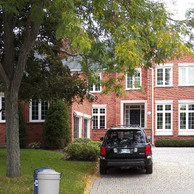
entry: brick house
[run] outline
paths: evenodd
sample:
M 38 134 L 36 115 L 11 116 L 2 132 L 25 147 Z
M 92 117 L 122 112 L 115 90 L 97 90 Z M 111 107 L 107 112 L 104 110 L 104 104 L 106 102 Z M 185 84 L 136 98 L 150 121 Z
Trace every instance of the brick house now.
M 96 141 L 105 134 L 106 130 L 112 125 L 117 124 L 138 124 L 145 129 L 146 133 L 152 137 L 152 141 L 159 138 L 165 138 L 194 139 L 194 58 L 189 55 L 187 56 L 183 56 L 178 60 L 168 61 L 164 64 L 154 65 L 148 69 L 142 66 L 136 69 L 136 75 L 132 76 L 125 75 L 125 79 L 123 82 L 126 92 L 125 96 L 117 98 L 115 94 L 110 92 L 108 95 L 102 95 L 101 92 L 103 88 L 99 85 L 92 84 L 90 94 L 97 99 L 91 104 L 86 98 L 82 104 L 74 103 L 69 109 L 71 131 L 72 133 L 72 139 L 80 137 L 88 137 Z M 42 127 L 49 104 L 46 102 L 32 100 L 29 104 L 25 104 L 23 107 L 26 124 L 27 133 L 26 138 L 28 143 L 33 142 L 41 142 Z M 4 97 L 2 92 L 0 95 L 0 119 L 0 145 L 5 143 L 5 111 L 3 111 L 4 103 Z M 72 73 L 80 70 L 78 63 L 73 62 L 70 66 Z M 99 79 L 106 79 L 107 75 L 102 72 L 98 72 Z M 119 75 L 115 73 L 110 75 L 115 78 Z

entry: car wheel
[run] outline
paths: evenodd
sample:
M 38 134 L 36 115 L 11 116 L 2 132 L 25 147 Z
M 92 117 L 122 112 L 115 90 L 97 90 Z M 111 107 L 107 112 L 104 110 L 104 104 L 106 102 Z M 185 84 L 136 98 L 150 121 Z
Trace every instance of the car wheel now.
M 153 170 L 153 165 L 152 164 L 146 167 L 146 174 L 152 174 Z
M 100 165 L 100 170 L 99 168 L 100 172 L 101 176 L 102 175 L 107 173 L 107 171 L 106 167 L 104 167 Z

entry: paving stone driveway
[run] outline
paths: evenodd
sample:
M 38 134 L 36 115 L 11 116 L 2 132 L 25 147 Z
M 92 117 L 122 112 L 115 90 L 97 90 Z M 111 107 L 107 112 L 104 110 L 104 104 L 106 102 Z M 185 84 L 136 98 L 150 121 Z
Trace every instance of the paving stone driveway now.
M 88 190 L 90 194 L 153 194 L 194 194 L 194 148 L 157 148 L 153 147 L 153 157 L 154 167 L 153 174 L 149 175 L 145 174 L 142 170 L 129 170 L 109 169 L 107 175 L 101 175 L 97 172 L 95 176 L 93 176 L 90 184 Z

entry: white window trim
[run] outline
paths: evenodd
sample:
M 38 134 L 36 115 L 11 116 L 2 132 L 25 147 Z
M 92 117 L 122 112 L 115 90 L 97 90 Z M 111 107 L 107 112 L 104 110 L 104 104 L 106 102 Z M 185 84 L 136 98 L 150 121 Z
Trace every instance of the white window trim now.
M 126 72 L 125 81 L 125 86 L 126 90 L 137 90 L 141 89 L 142 83 L 142 69 L 140 68 L 135 68 L 136 71 L 140 73 L 140 87 L 136 88 L 134 84 L 135 79 L 135 75 L 132 76 L 132 78 L 133 82 L 132 87 L 128 87 L 127 84 L 128 86 L 127 80 L 128 82 L 128 75 Z
M 79 119 L 79 127 L 78 138 L 81 138 L 82 136 L 82 121 L 83 113 L 76 111 L 74 111 L 73 115 Z
M 120 122 L 122 126 L 124 123 L 124 105 L 127 104 L 144 104 L 145 119 L 144 124 L 144 128 L 147 128 L 147 101 L 145 100 L 138 100 L 140 101 L 136 100 L 138 101 L 132 100 L 121 100 L 120 105 L 120 121 L 122 122 Z
M 97 91 L 95 89 L 96 84 L 93 84 L 93 90 L 91 90 L 88 92 L 95 93 L 101 93 L 102 91 L 102 86 L 100 84 L 100 89 L 101 90 Z M 96 74 L 100 76 L 100 80 L 102 80 L 102 73 L 100 73 Z
M 29 121 L 33 123 L 41 122 L 45 122 L 45 120 L 42 120 L 41 117 L 41 101 L 42 103 L 41 99 L 40 102 L 38 104 L 38 119 L 37 120 L 33 120 L 32 117 L 32 99 L 30 102 L 29 110 L 30 108 L 29 114 L 29 118 L 30 116 Z M 48 105 L 49 107 L 49 102 Z
M 190 104 L 194 104 L 194 100 L 179 100 L 178 102 L 179 104 L 178 109 L 179 109 L 178 113 L 178 117 L 179 121 L 178 120 L 179 125 L 178 123 L 179 129 L 179 135 L 182 136 L 190 136 L 192 135 L 193 137 L 194 133 L 194 129 L 186 129 L 188 128 L 184 129 L 180 129 L 180 112 L 186 112 L 186 114 L 187 116 L 188 114 L 187 115 L 188 111 L 189 110 L 181 111 L 180 110 L 180 105 L 184 104 L 186 105 Z M 186 122 L 187 124 L 188 122 L 188 117 L 186 116 Z M 187 128 L 187 125 L 186 126 Z
M 90 125 L 91 119 L 91 115 L 88 115 L 84 114 L 84 120 L 85 118 L 88 122 L 87 123 L 87 138 L 90 138 Z
M 167 63 L 163 64 L 160 64 L 156 65 L 155 70 L 156 68 L 155 73 L 155 79 L 156 77 L 155 82 L 156 87 L 172 87 L 173 85 L 173 63 Z M 171 84 L 169 85 L 165 85 L 165 75 L 164 77 L 165 73 L 165 69 L 166 69 L 169 68 L 171 69 Z M 163 85 L 158 85 L 157 82 L 157 69 L 163 69 Z
M 105 128 L 106 130 L 107 126 L 107 105 L 105 104 L 95 104 L 93 105 L 92 106 L 92 110 L 95 109 L 105 109 L 105 115 L 104 113 L 105 117 L 105 127 L 103 129 Z M 95 130 L 100 130 L 101 129 L 100 126 L 100 118 L 99 120 L 100 115 L 103 115 L 99 113 L 97 114 L 99 115 L 93 114 L 93 113 L 92 111 L 92 116 L 95 116 L 93 115 L 98 116 L 98 128 L 94 129 Z M 93 127 L 93 120 L 92 122 L 92 129 Z
M 2 108 L 2 98 L 5 98 L 3 93 L 0 93 L 0 111 Z M 0 123 L 6 123 L 6 120 L 2 120 L 1 117 L 2 119 L 2 110 L 0 113 Z
M 194 84 L 188 84 L 188 79 L 186 80 L 186 84 L 182 84 L 181 76 L 182 78 L 180 68 L 183 67 L 187 68 L 190 67 L 194 67 L 194 63 L 178 63 L 179 78 L 178 81 L 179 79 L 179 86 L 194 86 Z M 184 77 L 188 78 L 188 69 L 186 69 L 186 76 Z
M 164 100 L 164 101 L 162 100 L 160 101 L 155 101 L 155 119 L 156 117 L 155 122 L 155 135 L 158 136 L 172 136 L 173 134 L 173 100 L 167 100 L 169 101 Z M 157 129 L 157 105 L 171 105 L 171 111 L 169 111 L 171 114 L 171 129 Z M 163 119 L 163 126 L 165 126 L 165 119 Z M 163 110 L 163 112 L 162 110 L 163 114 L 167 111 Z

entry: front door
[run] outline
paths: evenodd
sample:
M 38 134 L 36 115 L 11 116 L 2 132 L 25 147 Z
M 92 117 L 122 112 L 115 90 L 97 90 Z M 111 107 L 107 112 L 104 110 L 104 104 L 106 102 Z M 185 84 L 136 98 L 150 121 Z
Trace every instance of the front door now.
M 140 125 L 140 110 L 130 110 L 130 124 L 133 125 Z

